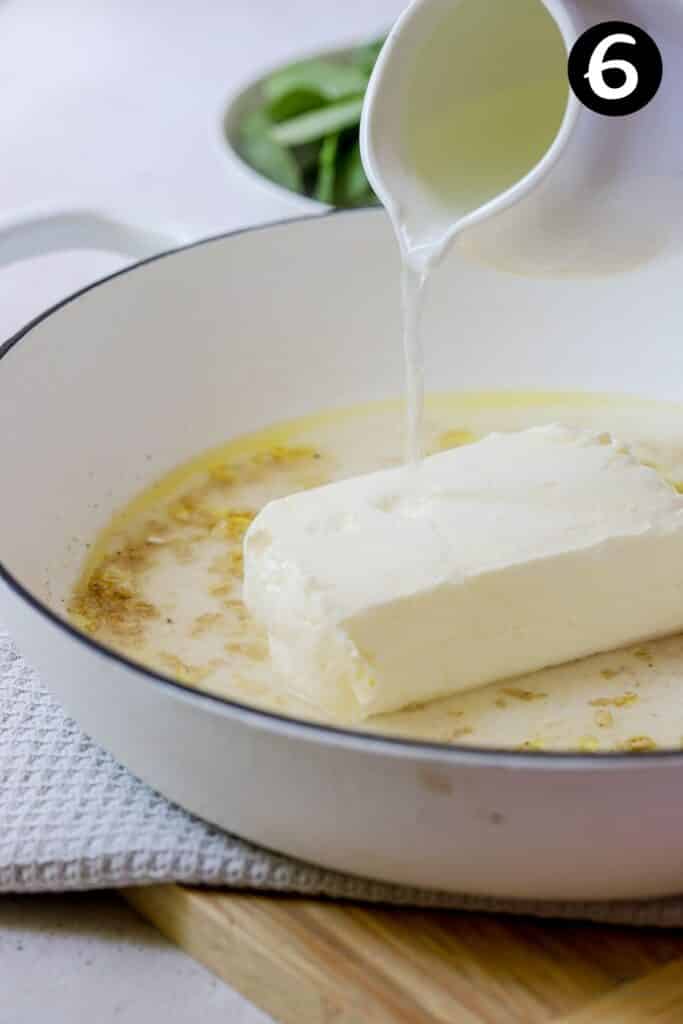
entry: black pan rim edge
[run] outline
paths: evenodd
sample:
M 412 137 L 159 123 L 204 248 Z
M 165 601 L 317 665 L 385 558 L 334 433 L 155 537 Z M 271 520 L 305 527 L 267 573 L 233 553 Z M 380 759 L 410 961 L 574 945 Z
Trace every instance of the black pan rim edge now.
M 17 597 L 68 636 L 106 659 L 126 668 L 148 682 L 169 687 L 187 697 L 214 705 L 224 711 L 228 710 L 257 721 L 264 727 L 276 725 L 310 740 L 327 736 L 339 742 L 352 741 L 377 752 L 391 753 L 402 750 L 416 754 L 442 755 L 444 761 L 495 767 L 572 767 L 594 770 L 598 764 L 613 767 L 645 767 L 654 763 L 683 761 L 683 752 L 670 749 L 653 751 L 645 754 L 544 751 L 526 752 L 501 748 L 470 747 L 370 733 L 295 718 L 259 708 L 194 688 L 134 661 L 81 632 L 31 593 L 0 560 L 0 579 Z M 64 307 L 75 302 L 84 295 L 116 278 L 130 273 L 148 264 L 203 245 L 257 232 L 336 217 L 363 215 L 381 216 L 381 208 L 360 208 L 348 210 L 336 210 L 287 218 L 210 235 L 137 261 L 94 281 L 63 298 L 32 319 L 0 345 L 0 361 L 38 326 Z

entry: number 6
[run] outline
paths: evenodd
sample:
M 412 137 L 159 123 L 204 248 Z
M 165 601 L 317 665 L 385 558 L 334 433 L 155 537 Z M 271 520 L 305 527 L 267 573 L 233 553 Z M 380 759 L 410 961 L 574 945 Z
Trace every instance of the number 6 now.
M 636 40 L 633 36 L 623 33 L 614 33 L 602 40 L 592 54 L 588 70 L 584 77 L 588 79 L 591 89 L 599 98 L 614 101 L 626 98 L 635 92 L 639 83 L 639 74 L 637 68 L 628 61 L 621 59 L 605 60 L 607 52 L 614 43 L 627 43 L 636 46 Z M 604 77 L 604 71 L 613 69 L 622 71 L 625 76 L 625 80 L 623 84 L 617 87 L 609 86 Z

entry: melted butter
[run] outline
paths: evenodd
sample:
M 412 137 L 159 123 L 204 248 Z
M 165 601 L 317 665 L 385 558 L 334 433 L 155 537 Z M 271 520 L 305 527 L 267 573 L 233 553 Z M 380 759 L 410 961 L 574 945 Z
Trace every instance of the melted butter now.
M 203 453 L 151 486 L 120 511 L 96 542 L 75 592 L 70 611 L 75 623 L 103 643 L 144 664 L 209 692 L 294 716 L 325 720 L 318 711 L 279 694 L 272 683 L 264 634 L 249 617 L 241 601 L 241 539 L 251 516 L 273 497 L 402 462 L 402 409 L 400 401 L 354 407 L 280 425 Z M 369 721 L 366 730 L 463 745 L 550 750 L 648 750 L 654 746 L 679 748 L 683 739 L 683 703 L 679 698 L 683 669 L 683 637 L 679 636 L 566 665 Z M 683 408 L 677 405 L 605 396 L 550 394 L 495 393 L 431 396 L 426 403 L 424 434 L 427 452 L 467 443 L 493 430 L 515 430 L 550 422 L 611 432 L 676 483 L 683 481 Z

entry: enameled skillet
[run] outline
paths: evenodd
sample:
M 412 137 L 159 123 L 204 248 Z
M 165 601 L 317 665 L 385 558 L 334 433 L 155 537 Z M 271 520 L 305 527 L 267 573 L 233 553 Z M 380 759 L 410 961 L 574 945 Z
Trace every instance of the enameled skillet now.
M 197 692 L 102 648 L 65 622 L 64 600 L 82 563 L 86 543 L 137 490 L 179 462 L 237 434 L 307 412 L 400 394 L 398 252 L 382 211 L 362 211 L 293 221 L 200 242 L 139 263 L 67 299 L 23 329 L 0 349 L 0 615 L 28 659 L 83 728 L 137 774 L 193 812 L 262 845 L 344 871 L 412 885 L 503 896 L 570 899 L 645 897 L 680 891 L 683 875 L 683 753 L 659 752 L 645 757 L 509 753 L 383 738 L 291 720 Z M 426 327 L 429 340 L 428 385 L 437 390 L 523 389 L 617 391 L 675 400 L 682 375 L 680 267 L 676 261 L 601 280 L 539 280 L 504 275 L 453 255 L 435 279 Z M 0 247 L 36 248 L 34 233 L 0 234 Z M 131 236 L 129 252 L 162 241 Z

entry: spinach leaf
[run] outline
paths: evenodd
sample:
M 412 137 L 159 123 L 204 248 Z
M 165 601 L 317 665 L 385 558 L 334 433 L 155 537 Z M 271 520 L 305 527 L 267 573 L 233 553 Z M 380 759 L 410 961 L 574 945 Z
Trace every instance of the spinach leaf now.
M 239 152 L 246 162 L 269 179 L 282 186 L 296 192 L 303 192 L 303 179 L 299 165 L 293 154 L 272 137 L 272 122 L 264 110 L 257 110 L 245 117 L 240 126 Z
M 317 177 L 314 195 L 321 202 L 329 204 L 334 203 L 335 196 L 336 164 L 339 145 L 339 133 L 325 137 L 320 148 Z
M 318 96 L 320 105 L 326 102 L 334 102 L 365 91 L 367 84 L 368 76 L 363 67 L 325 60 L 313 59 L 292 64 L 273 74 L 264 84 L 263 90 L 265 98 L 272 110 L 272 106 L 282 102 L 284 97 L 295 92 L 304 92 Z
M 281 146 L 295 146 L 310 142 L 358 124 L 363 104 L 363 97 L 359 96 L 302 114 L 274 126 L 270 133 L 271 138 Z
M 276 100 L 269 103 L 266 109 L 271 120 L 276 124 L 321 106 L 322 102 L 319 93 L 302 89 L 295 89 L 285 93 Z

